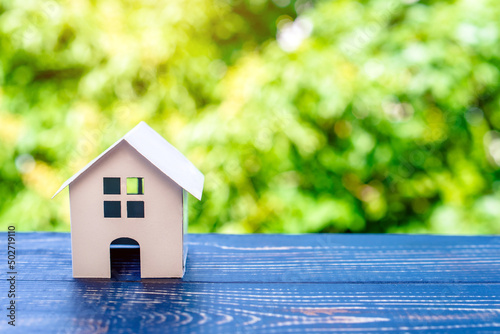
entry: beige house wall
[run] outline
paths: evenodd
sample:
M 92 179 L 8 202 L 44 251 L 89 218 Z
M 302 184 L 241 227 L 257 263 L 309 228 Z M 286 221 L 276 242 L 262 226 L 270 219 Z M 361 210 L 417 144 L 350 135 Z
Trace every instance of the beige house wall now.
M 110 243 L 118 238 L 126 237 L 131 238 L 138 242 L 140 246 L 141 278 L 170 277 L 182 277 L 184 270 L 183 241 L 183 189 L 160 171 L 126 142 L 123 141 L 100 159 L 82 175 L 69 185 L 70 198 L 72 252 L 73 260 L 73 276 L 78 278 L 91 277 L 109 278 L 111 274 L 110 265 Z M 121 177 L 121 195 L 103 195 L 103 177 Z M 144 177 L 144 195 L 126 195 L 126 177 Z M 144 201 L 145 218 L 127 218 L 127 200 Z M 121 218 L 104 218 L 104 200 L 121 201 Z

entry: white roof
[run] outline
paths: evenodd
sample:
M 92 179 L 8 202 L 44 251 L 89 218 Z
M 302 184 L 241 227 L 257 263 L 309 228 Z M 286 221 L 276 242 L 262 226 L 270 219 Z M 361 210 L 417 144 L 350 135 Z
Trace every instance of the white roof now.
M 54 195 L 53 198 L 66 187 L 79 177 L 97 161 L 124 140 L 128 143 L 162 172 L 169 177 L 182 188 L 199 200 L 201 200 L 204 181 L 204 175 L 180 152 L 160 135 L 144 122 L 140 123 L 96 158 L 89 163 L 65 182 Z

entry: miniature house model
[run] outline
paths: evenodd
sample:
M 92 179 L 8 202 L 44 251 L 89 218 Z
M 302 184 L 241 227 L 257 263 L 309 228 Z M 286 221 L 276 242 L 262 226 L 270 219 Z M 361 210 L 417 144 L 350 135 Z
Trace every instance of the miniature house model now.
M 184 234 L 187 228 L 187 192 L 200 200 L 202 195 L 204 176 L 188 159 L 145 123 L 141 123 L 65 182 L 54 196 L 69 185 L 73 276 L 77 278 L 107 278 L 111 277 L 110 252 L 110 243 L 121 238 L 131 238 L 140 245 L 141 278 L 156 278 L 183 277 L 187 251 L 184 245 Z

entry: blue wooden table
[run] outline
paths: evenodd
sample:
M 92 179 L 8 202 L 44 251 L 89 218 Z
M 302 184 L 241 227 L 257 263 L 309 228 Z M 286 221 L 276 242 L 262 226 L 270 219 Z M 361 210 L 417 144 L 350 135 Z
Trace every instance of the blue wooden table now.
M 39 333 L 171 333 L 179 332 L 252 333 L 354 332 L 359 333 L 385 332 L 406 333 L 451 332 L 500 333 L 500 237 L 462 237 L 394 235 L 188 235 L 189 251 L 186 276 L 182 279 L 139 279 L 136 249 L 113 249 L 113 280 L 71 278 L 70 234 L 46 233 L 16 233 L 16 327 L 9 326 L 7 315 L 9 281 L 2 279 L 0 287 L 1 310 L 0 332 Z M 7 234 L 0 233 L 0 244 L 5 259 L 0 260 L 2 275 L 7 276 Z

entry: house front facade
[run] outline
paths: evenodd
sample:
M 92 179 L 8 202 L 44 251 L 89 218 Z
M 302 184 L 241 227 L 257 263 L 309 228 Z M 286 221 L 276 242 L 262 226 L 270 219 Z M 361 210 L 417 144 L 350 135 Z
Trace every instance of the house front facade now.
M 73 272 L 73 277 L 111 277 L 110 244 L 119 238 L 129 238 L 135 240 L 140 247 L 141 278 L 183 277 L 186 255 L 186 250 L 184 246 L 184 236 L 187 226 L 187 218 L 184 214 L 184 208 L 187 204 L 186 184 L 179 182 L 179 174 L 175 174 L 176 180 L 166 174 L 165 166 L 172 164 L 181 169 L 177 156 L 170 154 L 159 146 L 154 147 L 154 157 L 140 147 L 144 140 L 143 135 L 145 130 L 156 139 L 156 144 L 147 137 L 144 144 L 154 146 L 161 142 L 146 124 L 146 128 L 142 127 L 142 131 L 130 132 L 136 139 L 141 138 L 140 144 L 134 143 L 134 139 L 126 136 L 101 155 L 75 176 L 66 182 L 69 186 Z M 199 179 L 194 183 L 203 185 L 203 178 L 198 171 L 190 176 Z M 201 197 L 200 189 L 191 188 L 192 192 Z M 162 162 L 155 163 L 150 160 L 158 159 L 157 155 L 161 155 Z M 190 165 L 187 172 L 195 172 Z M 188 160 L 182 156 L 183 163 Z

